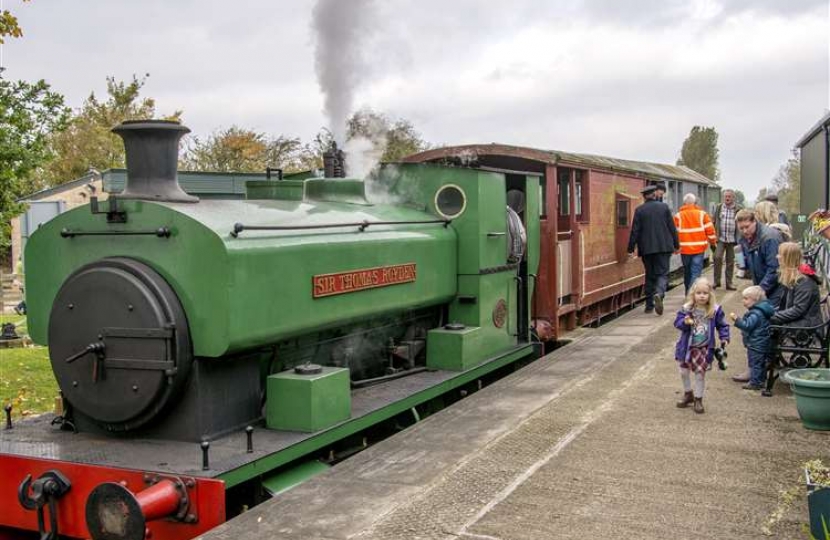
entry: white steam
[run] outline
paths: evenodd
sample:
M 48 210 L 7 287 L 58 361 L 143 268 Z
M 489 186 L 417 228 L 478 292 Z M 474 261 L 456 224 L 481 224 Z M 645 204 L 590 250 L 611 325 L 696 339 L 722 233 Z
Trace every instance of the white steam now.
M 382 133 L 379 139 L 370 139 L 358 136 L 348 140 L 343 149 L 345 155 L 346 173 L 346 177 L 362 179 L 367 177 L 378 165 L 385 150 L 386 142 L 385 136 Z
M 339 146 L 345 147 L 346 123 L 349 115 L 352 111 L 355 91 L 359 83 L 366 75 L 368 67 L 361 50 L 363 43 L 370 33 L 373 27 L 375 0 L 317 0 L 312 17 L 312 28 L 316 37 L 315 60 L 315 67 L 319 85 L 324 95 L 324 109 L 329 121 L 330 130 Z
M 386 149 L 387 143 L 387 127 L 380 117 L 364 114 L 362 123 L 358 134 L 346 142 L 343 148 L 346 165 L 346 173 L 349 177 L 362 179 L 367 177 L 378 165 Z

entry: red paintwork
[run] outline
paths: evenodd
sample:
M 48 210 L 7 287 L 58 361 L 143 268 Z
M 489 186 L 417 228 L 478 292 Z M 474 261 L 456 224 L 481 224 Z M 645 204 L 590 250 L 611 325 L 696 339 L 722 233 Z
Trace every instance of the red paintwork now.
M 140 507 L 145 520 L 148 522 L 174 514 L 178 509 L 180 497 L 173 480 L 165 479 L 154 485 L 134 495 Z
M 58 502 L 58 524 L 61 537 L 90 538 L 85 521 L 85 505 L 90 492 L 101 483 L 110 482 L 120 483 L 136 494 L 147 489 L 145 474 L 165 476 L 166 474 L 114 468 L 0 454 L 0 527 L 10 527 L 11 529 L 0 529 L 0 540 L 19 538 L 23 536 L 12 529 L 21 529 L 25 531 L 37 531 L 37 516 L 35 511 L 26 510 L 18 503 L 17 489 L 28 473 L 35 480 L 48 470 L 59 470 L 71 483 L 71 488 Z M 154 540 L 189 540 L 225 522 L 225 483 L 219 480 L 190 477 L 182 478 L 194 480 L 195 485 L 188 489 L 191 506 L 189 512 L 197 516 L 198 522 L 189 524 L 166 519 L 148 522 L 147 526 Z M 147 502 L 152 512 L 164 510 L 165 505 L 156 500 Z M 157 492 L 151 492 L 149 497 L 156 499 Z

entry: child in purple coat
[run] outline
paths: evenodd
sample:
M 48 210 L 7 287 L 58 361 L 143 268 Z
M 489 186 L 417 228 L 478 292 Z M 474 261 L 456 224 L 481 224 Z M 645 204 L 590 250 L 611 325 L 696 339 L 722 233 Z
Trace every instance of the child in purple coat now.
M 706 278 L 701 277 L 694 281 L 689 291 L 687 301 L 678 312 L 675 321 L 675 327 L 682 332 L 676 346 L 675 358 L 678 364 L 684 390 L 684 397 L 676 403 L 677 407 L 685 408 L 692 403 L 695 413 L 704 413 L 703 400 L 705 385 L 705 372 L 711 368 L 716 342 L 716 333 L 722 345 L 726 346 L 730 339 L 730 329 L 722 309 L 716 302 L 712 286 Z M 691 372 L 695 377 L 694 391 L 692 388 Z

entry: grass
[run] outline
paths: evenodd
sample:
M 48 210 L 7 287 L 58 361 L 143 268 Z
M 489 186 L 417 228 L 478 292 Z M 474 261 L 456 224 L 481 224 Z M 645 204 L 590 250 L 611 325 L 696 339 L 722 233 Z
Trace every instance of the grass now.
M 0 348 L 0 404 L 4 405 L 11 403 L 13 408 L 12 413 L 13 418 L 20 418 L 54 410 L 55 398 L 58 394 L 58 387 L 52 372 L 47 347 L 27 347 L 25 348 Z M 0 323 L 11 322 L 16 324 L 19 336 L 26 333 L 26 318 L 14 315 L 0 315 Z

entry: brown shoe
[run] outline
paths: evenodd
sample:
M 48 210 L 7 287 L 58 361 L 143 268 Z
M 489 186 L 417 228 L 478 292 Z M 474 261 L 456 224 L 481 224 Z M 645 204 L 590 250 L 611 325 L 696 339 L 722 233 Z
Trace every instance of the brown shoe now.
M 726 288 L 726 290 L 731 291 L 736 291 L 737 289 L 738 288 L 732 285 L 727 285 Z
M 702 398 L 694 398 L 694 412 L 698 414 L 702 414 L 705 412 L 704 407 L 702 402 Z
M 676 406 L 679 408 L 686 408 L 690 404 L 694 403 L 693 391 L 686 391 L 682 399 L 676 402 Z

